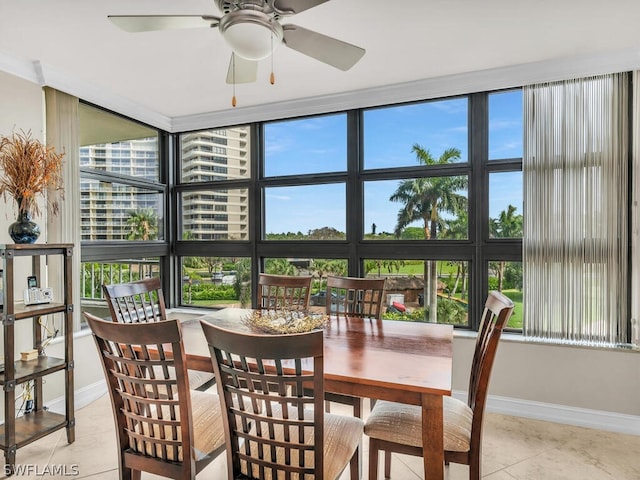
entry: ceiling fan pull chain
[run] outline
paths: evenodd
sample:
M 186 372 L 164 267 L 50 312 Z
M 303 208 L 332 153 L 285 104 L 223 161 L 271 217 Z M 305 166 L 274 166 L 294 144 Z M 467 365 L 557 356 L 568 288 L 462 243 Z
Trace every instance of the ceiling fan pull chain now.
M 232 107 L 236 107 L 237 102 L 236 100 L 235 89 L 236 85 L 235 76 L 235 55 L 236 54 L 232 53 L 232 82 L 233 93 L 232 100 L 231 105 L 232 103 Z
M 274 63 L 274 57 L 273 36 L 273 31 L 271 34 L 271 69 L 270 80 L 270 84 L 273 85 L 275 84 Z

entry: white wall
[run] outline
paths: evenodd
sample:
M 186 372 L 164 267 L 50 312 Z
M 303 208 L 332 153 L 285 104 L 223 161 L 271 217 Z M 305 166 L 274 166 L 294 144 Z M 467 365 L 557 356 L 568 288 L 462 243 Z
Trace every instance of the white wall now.
M 41 140 L 43 136 L 43 125 L 44 125 L 42 93 L 40 86 L 25 81 L 0 71 L 0 135 L 9 136 L 13 132 L 22 130 L 26 132 L 31 131 L 33 137 Z M 5 200 L 0 197 L 0 243 L 13 243 L 8 233 L 8 227 L 16 218 L 15 204 L 10 196 Z M 26 346 L 21 349 L 31 348 L 31 331 L 19 324 L 16 328 L 16 350 L 19 359 L 19 351 L 18 346 Z M 15 272 L 20 272 L 24 263 L 25 272 L 29 264 L 27 259 L 17 259 Z M 19 288 L 22 283 L 26 284 L 26 277 L 16 279 L 15 288 Z
M 490 395 L 543 403 L 640 416 L 640 355 L 638 351 L 589 348 L 530 343 L 508 338 L 516 336 L 504 334 L 498 349 L 489 390 Z M 457 337 L 454 342 L 454 390 L 466 390 L 475 339 Z
M 0 71 L 0 135 L 8 136 L 14 131 L 24 130 L 26 132 L 31 130 L 33 137 L 42 140 L 44 125 L 42 91 L 39 86 Z M 0 243 L 11 243 L 7 228 L 10 223 L 14 221 L 15 217 L 14 206 L 9 198 L 6 202 L 0 198 L 0 218 L 4 227 L 0 228 Z
M 31 130 L 33 137 L 43 141 L 44 135 L 44 112 L 42 88 L 38 85 L 0 71 L 0 134 L 7 136 L 14 131 L 24 130 L 26 132 Z M 91 337 L 87 335 L 74 338 L 75 360 L 75 384 L 76 390 L 104 379 L 103 374 L 99 364 L 95 346 Z M 8 234 L 8 225 L 14 221 L 16 213 L 11 199 L 4 200 L 0 197 L 0 243 L 13 243 Z M 31 321 L 21 321 L 16 323 L 16 360 L 20 357 L 20 351 L 32 349 Z M 44 388 L 45 402 L 64 395 L 64 380 L 61 374 L 56 374 L 49 377 Z M 55 356 L 63 356 L 62 342 L 57 342 L 48 346 L 48 353 Z M 17 271 L 21 271 L 24 263 L 24 272 L 28 269 L 30 260 L 21 258 L 17 260 Z M 21 285 L 26 285 L 26 278 L 16 278 L 15 288 L 20 292 Z M 76 308 L 76 315 L 81 314 L 80 309 Z M 0 395 L 0 404 L 4 403 Z M 39 222 L 42 227 L 46 222 Z M 0 338 L 3 338 L 1 329 Z M 75 252 L 78 256 L 81 252 Z M 76 307 L 80 303 L 76 301 Z
M 523 343 L 519 341 L 511 341 L 507 338 L 500 345 L 490 388 L 490 395 L 528 402 L 559 405 L 577 409 L 584 409 L 636 416 L 640 416 L 640 354 L 636 351 L 618 351 Z M 44 122 L 41 90 L 39 86 L 0 72 L 0 133 L 7 135 L 14 128 L 31 129 L 35 137 L 41 138 Z M 89 387 L 104 379 L 92 338 L 81 334 L 74 339 L 75 357 L 75 389 L 80 390 Z M 454 375 L 453 388 L 457 391 L 466 390 L 469 366 L 472 358 L 474 339 L 458 335 L 454 342 Z M 45 389 L 47 400 L 62 396 L 63 384 L 58 380 L 52 379 Z M 0 200 L 0 218 L 13 219 L 12 208 Z M 10 242 L 6 228 L 0 228 L 0 242 Z M 51 355 L 61 348 L 60 343 L 50 345 Z M 81 313 L 77 307 L 76 315 Z

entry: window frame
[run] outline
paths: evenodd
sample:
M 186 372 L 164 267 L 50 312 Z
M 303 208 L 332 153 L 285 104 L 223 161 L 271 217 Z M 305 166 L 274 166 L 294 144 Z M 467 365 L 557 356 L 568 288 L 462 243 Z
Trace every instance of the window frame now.
M 80 259 L 81 264 L 88 263 L 107 263 L 128 258 L 139 258 L 142 251 L 145 257 L 158 258 L 164 292 L 170 291 L 171 279 L 171 269 L 170 263 L 172 222 L 169 181 L 170 177 L 171 135 L 167 132 L 98 106 L 84 101 L 80 102 L 85 105 L 105 112 L 118 118 L 145 126 L 156 131 L 158 136 L 158 143 L 159 179 L 155 181 L 133 176 L 93 169 L 89 167 L 81 167 L 79 182 L 83 179 L 95 180 L 108 183 L 117 183 L 154 191 L 161 195 L 164 212 L 162 227 L 164 234 L 164 240 L 138 241 L 134 242 L 122 240 L 81 240 Z M 80 326 L 85 326 L 84 321 Z M 83 300 L 79 299 L 78 304 Z
M 488 134 L 489 126 L 488 97 L 491 91 L 453 97 L 468 97 L 468 161 L 431 167 L 428 174 L 436 176 L 466 175 L 468 179 L 469 223 L 469 238 L 465 240 L 412 241 L 392 240 L 365 240 L 364 235 L 364 182 L 375 180 L 392 180 L 424 176 L 424 167 L 418 165 L 393 168 L 364 169 L 363 134 L 363 120 L 365 109 L 347 110 L 347 170 L 276 177 L 264 175 L 264 122 L 250 124 L 252 145 L 250 178 L 241 180 L 220 180 L 195 184 L 176 184 L 174 199 L 181 192 L 191 189 L 237 187 L 241 185 L 249 188 L 249 208 L 251 217 L 248 241 L 187 241 L 176 238 L 174 252 L 177 258 L 184 256 L 207 256 L 214 247 L 218 256 L 252 257 L 252 298 L 256 298 L 257 275 L 264 269 L 264 260 L 268 258 L 346 258 L 350 276 L 361 276 L 364 271 L 364 260 L 371 258 L 435 260 L 463 260 L 469 262 L 469 328 L 476 331 L 488 288 L 488 261 L 522 261 L 522 239 L 493 239 L 489 237 L 489 201 L 488 188 L 490 172 L 522 170 L 522 158 L 488 161 Z M 346 190 L 346 236 L 345 240 L 301 241 L 266 240 L 263 236 L 265 227 L 264 196 L 265 187 L 320 185 L 327 183 L 344 183 Z M 175 170 L 180 170 L 179 150 L 176 149 Z M 179 212 L 177 202 L 171 211 Z M 314 118 L 317 114 L 297 119 Z M 326 115 L 334 115 L 341 112 L 331 112 Z M 370 107 L 379 109 L 385 106 Z

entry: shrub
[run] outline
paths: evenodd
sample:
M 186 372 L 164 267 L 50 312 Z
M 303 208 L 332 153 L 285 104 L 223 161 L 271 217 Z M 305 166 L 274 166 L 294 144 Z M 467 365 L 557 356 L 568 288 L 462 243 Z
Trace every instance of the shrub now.
M 437 306 L 438 314 L 438 323 L 443 323 L 457 325 L 467 325 L 467 306 L 457 301 L 439 297 Z M 387 312 L 383 314 L 383 319 L 394 320 L 420 322 L 427 322 L 429 315 L 429 307 L 424 308 L 417 308 L 410 312 Z
M 236 291 L 233 285 L 224 285 L 202 284 L 191 286 L 191 296 L 192 300 L 233 300 L 237 299 Z M 184 289 L 185 293 L 188 292 L 189 286 L 185 286 Z

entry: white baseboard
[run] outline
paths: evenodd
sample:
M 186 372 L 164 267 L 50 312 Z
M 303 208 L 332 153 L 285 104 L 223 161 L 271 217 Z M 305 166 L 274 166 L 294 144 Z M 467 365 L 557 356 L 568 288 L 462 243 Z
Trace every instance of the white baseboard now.
M 552 422 L 596 429 L 640 436 L 640 416 L 603 411 L 586 409 L 575 407 L 496 396 L 489 395 L 487 402 L 487 411 L 502 414 Z M 467 393 L 463 391 L 454 391 L 453 396 L 463 401 L 467 400 Z
M 106 381 L 102 380 L 81 388 L 75 391 L 74 402 L 75 409 L 79 409 L 91 403 L 107 393 Z M 46 403 L 46 407 L 53 412 L 63 414 L 65 413 L 65 398 L 63 396 Z
M 487 402 L 487 411 L 495 413 L 565 424 L 640 436 L 640 416 L 580 408 L 490 395 Z M 107 393 L 106 382 L 100 381 L 75 391 L 75 409 L 82 408 Z M 64 414 L 64 396 L 47 403 L 48 408 L 52 411 Z M 463 401 L 467 400 L 467 394 L 463 391 L 454 391 L 453 396 Z

